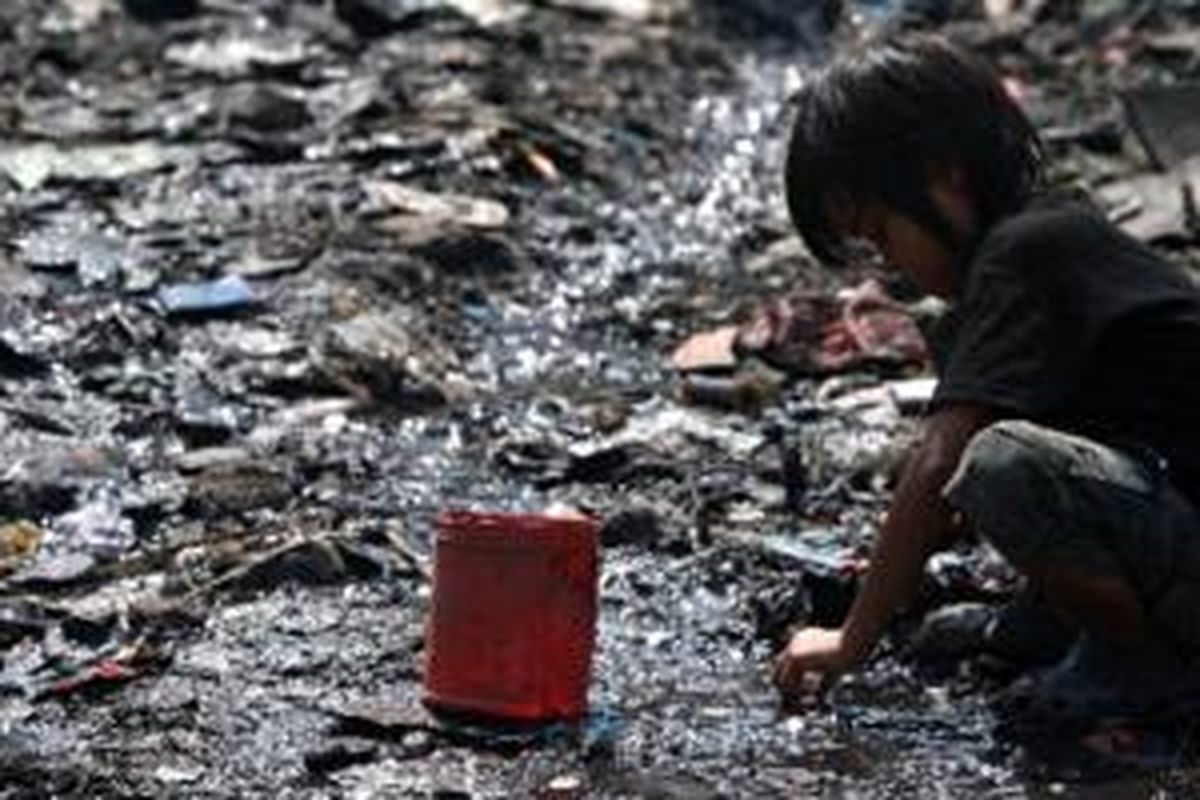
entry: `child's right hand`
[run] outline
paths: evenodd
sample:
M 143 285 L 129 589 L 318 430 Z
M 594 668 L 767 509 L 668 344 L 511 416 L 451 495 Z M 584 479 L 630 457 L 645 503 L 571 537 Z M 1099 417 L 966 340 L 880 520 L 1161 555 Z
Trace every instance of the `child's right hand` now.
M 842 675 L 854 667 L 857 659 L 846 648 L 842 630 L 808 627 L 797 632 L 774 661 L 773 680 L 776 687 L 787 700 L 798 700 L 818 695 L 830 688 Z

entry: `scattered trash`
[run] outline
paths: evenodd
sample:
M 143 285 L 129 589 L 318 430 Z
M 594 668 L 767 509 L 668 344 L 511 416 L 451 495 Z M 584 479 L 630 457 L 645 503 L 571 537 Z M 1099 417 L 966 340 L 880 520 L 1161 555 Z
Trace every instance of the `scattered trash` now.
M 119 647 L 110 655 L 88 660 L 77 665 L 59 665 L 59 672 L 66 671 L 71 672 L 65 677 L 54 679 L 45 684 L 36 692 L 35 699 L 63 699 L 85 696 L 89 697 L 115 690 L 154 669 L 159 668 L 170 660 L 166 653 L 148 642 L 140 640 Z
M 246 281 L 239 276 L 227 276 L 218 280 L 204 283 L 184 284 L 164 287 L 158 291 L 158 300 L 166 314 L 186 318 L 205 318 L 225 316 L 237 313 L 256 304 L 258 299 Z
M 78 586 L 91 580 L 96 574 L 98 563 L 96 557 L 83 553 L 71 553 L 62 555 L 40 557 L 31 565 L 18 571 L 7 580 L 8 585 L 28 592 L 52 592 Z
M 118 239 L 98 227 L 95 221 L 85 217 L 69 216 L 61 220 L 52 221 L 49 225 L 22 238 L 18 243 L 20 259 L 29 269 L 56 273 L 74 271 L 85 287 L 103 287 L 111 285 L 120 273 L 123 259 L 128 256 Z
M 328 328 L 315 347 L 313 360 L 324 374 L 356 396 L 372 398 L 379 403 L 407 410 L 420 410 L 438 406 L 461 393 L 461 384 L 456 384 L 457 358 L 432 337 L 422 334 L 410 321 L 412 316 L 403 312 L 383 313 L 371 312 Z
M 840 410 L 845 411 L 868 409 L 886 404 L 893 405 L 901 414 L 921 414 L 933 397 L 937 382 L 936 378 L 928 377 L 884 382 L 882 385 L 852 391 L 832 399 L 831 403 Z
M 40 143 L 22 145 L 0 144 L 0 172 L 7 174 L 18 187 L 25 191 L 32 191 L 55 179 L 67 181 L 117 181 L 143 173 L 152 172 L 181 163 L 190 157 L 190 153 L 180 148 L 168 148 L 152 142 L 138 142 L 129 144 L 95 145 L 64 148 L 54 144 Z
M 870 281 L 832 297 L 818 294 L 802 294 L 766 303 L 750 321 L 735 328 L 727 326 L 689 339 L 672 357 L 672 364 L 681 371 L 728 370 L 735 366 L 738 359 L 751 355 L 791 375 L 819 375 L 864 368 L 898 369 L 904 367 L 920 369 L 928 359 L 926 346 L 911 312 L 887 296 L 878 282 Z M 720 382 L 711 384 L 713 396 L 723 394 L 722 387 L 735 384 Z M 701 379 L 698 391 L 703 395 L 710 382 Z
M 1200 154 L 1200 82 L 1183 82 L 1165 86 L 1144 86 L 1124 92 L 1121 97 L 1135 131 L 1153 162 L 1159 169 L 1169 170 Z
M 1099 188 L 1098 193 L 1110 218 L 1129 234 L 1145 242 L 1191 242 L 1200 232 L 1200 215 L 1197 211 L 1196 198 L 1200 185 L 1200 156 L 1195 156 L 1175 167 L 1167 174 L 1145 173 L 1126 180 L 1109 183 Z
M 64 447 L 57 442 L 53 445 L 46 444 L 31 452 L 9 452 L 8 466 L 0 477 L 0 512 L 15 518 L 39 519 L 47 515 L 67 513 L 76 507 L 76 500 L 81 490 L 102 480 L 116 480 L 122 472 L 114 454 L 97 448 L 81 447 Z
M 77 29 L 87 29 L 97 24 L 109 8 L 108 0 L 65 0 L 64 4 L 71 17 L 73 27 Z
M 62 698 L 86 691 L 91 692 L 107 689 L 129 682 L 138 676 L 137 671 L 126 665 L 113 660 L 105 660 L 86 668 L 79 674 L 57 681 L 49 687 L 48 694 L 53 697 Z
M 654 21 L 665 21 L 685 10 L 686 3 L 675 0 L 551 0 L 551 4 L 568 9 L 596 14 L 606 14 L 624 18 L 634 22 L 644 23 Z
M 15 263 L 0 252 L 0 291 L 8 298 L 36 298 L 44 295 L 45 287 L 42 281 L 28 271 L 23 265 Z M 4 364 L 4 356 L 0 355 L 0 365 Z M 0 342 L 0 348 L 5 346 Z
M 225 114 L 226 132 L 233 141 L 251 148 L 273 159 L 295 157 L 301 152 L 308 139 L 307 128 L 314 120 L 305 100 L 293 92 L 269 85 L 252 84 L 233 88 L 225 99 Z
M 369 741 L 342 738 L 319 750 L 304 754 L 304 767 L 311 773 L 319 775 L 327 775 L 355 765 L 370 763 L 376 760 L 380 753 L 378 745 Z
M 753 547 L 771 555 L 790 560 L 809 574 L 825 578 L 840 578 L 849 581 L 867 570 L 867 560 L 853 550 L 835 552 L 840 545 L 831 542 L 830 549 L 809 543 L 820 536 L 821 531 L 811 531 L 806 534 L 809 542 L 797 537 L 769 536 L 756 536 L 733 533 L 725 534 L 723 538 L 742 545 Z
M 1018 0 L 983 0 L 984 11 L 988 18 L 993 22 L 1002 23 L 1009 19 L 1024 4 Z
M 248 451 L 242 448 L 231 446 L 227 447 L 208 447 L 184 452 L 177 457 L 175 463 L 180 472 L 184 474 L 199 473 L 211 470 L 233 470 L 250 462 L 252 457 Z
M 160 783 L 170 785 L 192 784 L 198 781 L 204 773 L 203 767 L 173 767 L 165 764 L 154 770 L 154 778 Z
M 58 518 L 54 525 L 54 534 L 75 546 L 81 546 L 102 560 L 118 559 L 137 542 L 132 521 L 124 517 L 119 499 L 111 489 L 101 488 L 90 500 L 77 510 Z
M 253 37 L 229 37 L 212 42 L 200 40 L 187 44 L 172 45 L 164 54 L 166 60 L 192 70 L 228 77 L 255 72 L 264 74 L 288 71 L 299 69 L 309 58 L 304 41 L 277 36 L 257 36 Z
M 738 352 L 756 355 L 768 363 L 791 374 L 822 374 L 874 366 L 891 368 L 924 366 L 927 358 L 925 343 L 911 316 L 900 304 L 888 297 L 879 282 L 869 281 L 835 296 L 802 295 L 769 303 L 739 331 L 737 346 Z
M 578 797 L 583 793 L 584 781 L 579 775 L 569 774 L 557 776 L 547 783 L 539 796 L 549 798 L 573 798 Z
M 194 514 L 206 518 L 214 518 L 261 509 L 283 507 L 293 499 L 293 488 L 288 475 L 278 468 L 258 460 L 245 462 L 220 463 L 190 476 L 187 491 L 187 509 Z
M 369 547 L 331 538 L 289 543 L 262 554 L 254 556 L 221 577 L 209 589 L 228 588 L 247 593 L 268 592 L 282 585 L 331 585 L 353 580 L 370 580 L 382 577 L 394 569 L 387 553 Z
M 785 489 L 784 506 L 787 511 L 794 514 L 802 514 L 806 507 L 806 499 L 811 480 L 807 463 L 808 455 L 800 442 L 789 436 L 782 426 L 772 425 L 766 432 L 767 436 L 774 441 L 779 453 L 780 479 Z
M 697 374 L 685 376 L 682 385 L 682 398 L 688 404 L 752 414 L 777 400 L 781 393 L 784 376 L 760 364 L 753 364 L 732 375 L 713 376 Z
M 366 185 L 367 205 L 364 211 L 371 215 L 384 217 L 384 228 L 399 232 L 418 228 L 433 229 L 451 224 L 484 230 L 494 230 L 504 228 L 509 222 L 510 214 L 506 206 L 497 201 L 460 195 L 430 193 L 414 187 L 394 182 L 377 182 Z
M 0 526 L 0 575 L 9 574 L 25 560 L 36 554 L 44 536 L 41 529 L 30 521 L 19 521 Z
M 671 407 L 661 403 L 651 402 L 640 408 L 622 429 L 606 439 L 577 448 L 574 455 L 581 456 L 603 449 L 628 446 L 644 446 L 655 452 L 681 452 L 696 441 L 712 445 L 735 458 L 749 458 L 764 445 L 765 438 L 760 431 L 747 429 L 735 424 L 724 424 L 705 414 L 686 408 Z
M 671 358 L 671 364 L 677 371 L 688 372 L 715 370 L 727 371 L 736 368 L 738 361 L 735 347 L 739 332 L 738 326 L 727 326 L 708 332 L 694 335 L 676 349 Z
M 508 2 L 508 0 L 447 0 L 455 7 L 464 14 L 470 17 L 481 26 L 488 27 L 504 23 L 512 23 L 525 14 L 526 9 L 519 4 Z
M 1076 145 L 1095 153 L 1116 156 L 1122 152 L 1124 145 L 1122 129 L 1115 120 L 1106 118 L 1076 124 L 1046 128 L 1041 132 L 1044 140 L 1053 147 L 1061 148 L 1068 145 Z
M 410 702 L 370 700 L 358 700 L 329 711 L 338 722 L 337 732 L 341 734 L 387 740 L 398 740 L 411 733 L 436 730 L 438 723 L 425 706 L 414 700 Z

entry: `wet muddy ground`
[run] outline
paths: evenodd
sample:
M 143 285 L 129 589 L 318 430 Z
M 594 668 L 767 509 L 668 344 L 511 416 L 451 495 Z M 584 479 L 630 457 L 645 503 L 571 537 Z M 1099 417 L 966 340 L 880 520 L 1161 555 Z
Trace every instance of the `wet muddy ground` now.
M 785 714 L 764 671 L 787 622 L 837 618 L 853 589 L 841 568 L 862 554 L 886 499 L 890 463 L 914 422 L 890 403 L 837 401 L 880 378 L 870 369 L 828 380 L 792 379 L 719 410 L 688 404 L 666 357 L 690 333 L 741 318 L 761 299 L 799 288 L 831 290 L 855 277 L 822 274 L 790 238 L 778 187 L 789 92 L 829 49 L 893 21 L 888 3 L 848 4 L 835 36 L 825 35 L 834 12 L 782 3 L 374 2 L 11 0 L 0 9 L 0 281 L 4 284 L 0 341 L 0 571 L 0 797 L 80 796 L 351 797 L 1100 797 L 1185 796 L 1193 781 L 1182 736 L 1131 763 L 1001 735 L 985 700 L 997 681 L 980 670 L 917 678 L 903 660 L 903 624 L 872 664 L 816 708 Z M 578 726 L 502 732 L 428 718 L 419 706 L 432 522 L 440 508 L 538 509 L 575 507 L 606 520 L 591 717 Z M 1139 50 L 1112 32 L 1129 18 L 1044 20 L 1027 38 L 975 18 L 955 30 L 1008 67 L 1079 184 L 1132 174 L 1129 144 L 1101 137 L 1112 121 L 1111 87 L 1163 69 L 1186 75 L 1192 63 L 1167 46 Z M 929 603 L 1005 592 L 1005 575 L 970 549 L 937 562 Z M 1135 21 L 1162 36 L 1191 33 L 1188 3 Z

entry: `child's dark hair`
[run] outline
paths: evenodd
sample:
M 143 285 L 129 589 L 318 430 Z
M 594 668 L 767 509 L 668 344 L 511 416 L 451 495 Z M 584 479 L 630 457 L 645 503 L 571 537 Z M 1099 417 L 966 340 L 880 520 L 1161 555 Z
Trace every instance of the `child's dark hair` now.
M 1037 132 L 995 74 L 983 64 L 937 36 L 908 34 L 827 66 L 805 83 L 796 96 L 797 113 L 786 168 L 786 194 L 791 218 L 811 251 L 824 262 L 842 265 L 847 257 L 843 234 L 834 228 L 828 216 L 830 201 L 877 200 L 910 219 L 947 244 L 957 245 L 954 231 L 929 198 L 928 187 L 935 169 L 961 168 L 981 231 L 1025 203 L 1042 182 L 1044 151 Z

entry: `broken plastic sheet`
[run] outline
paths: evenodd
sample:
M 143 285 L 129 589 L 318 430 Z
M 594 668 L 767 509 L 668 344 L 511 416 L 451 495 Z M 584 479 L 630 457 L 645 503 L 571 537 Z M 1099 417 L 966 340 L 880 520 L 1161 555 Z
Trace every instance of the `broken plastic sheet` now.
M 1121 98 L 1133 128 L 1155 165 L 1164 170 L 1172 169 L 1200 153 L 1200 80 L 1162 86 L 1143 86 L 1123 93 Z
M 367 206 L 363 213 L 382 218 L 381 227 L 403 232 L 421 229 L 432 232 L 439 228 L 453 225 L 471 229 L 492 230 L 504 228 L 510 221 L 510 212 L 504 204 L 496 200 L 444 193 L 432 193 L 401 183 L 390 181 L 374 181 L 366 184 Z
M 569 9 L 610 15 L 636 22 L 646 22 L 667 20 L 683 12 L 687 7 L 685 0 L 551 0 L 551 5 Z
M 1200 188 L 1200 156 L 1194 156 L 1166 173 L 1146 173 L 1099 187 L 1097 193 L 1111 220 L 1132 236 L 1146 242 L 1192 240 L 1200 229 L 1200 221 L 1197 217 L 1197 192 Z
M 0 144 L 0 169 L 23 191 L 37 190 L 52 179 L 72 181 L 114 181 L 184 163 L 195 155 L 189 148 L 166 146 L 151 142 L 137 142 L 126 144 L 103 144 L 69 147 L 46 143 L 18 144 Z
M 745 430 L 721 418 L 677 406 L 657 398 L 642 405 L 622 430 L 610 438 L 574 448 L 572 454 L 578 456 L 626 445 L 645 445 L 653 449 L 667 451 L 676 450 L 676 441 L 697 441 L 716 446 L 735 458 L 747 458 L 765 444 L 765 437 L 759 432 Z
M 259 71 L 276 71 L 301 67 L 310 57 L 310 48 L 304 40 L 292 37 L 258 35 L 260 36 L 230 36 L 212 41 L 200 40 L 185 44 L 179 44 L 168 47 L 163 57 L 170 63 L 199 72 L 229 77 Z

